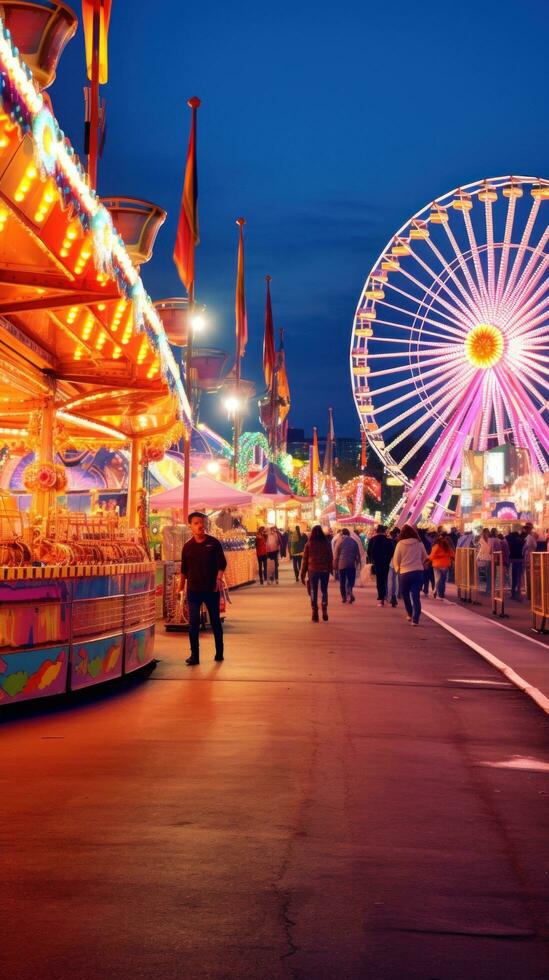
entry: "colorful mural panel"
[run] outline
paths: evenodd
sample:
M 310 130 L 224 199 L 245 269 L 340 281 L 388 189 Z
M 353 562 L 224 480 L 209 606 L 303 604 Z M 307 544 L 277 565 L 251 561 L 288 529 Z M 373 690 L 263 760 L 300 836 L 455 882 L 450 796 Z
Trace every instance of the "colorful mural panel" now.
M 122 633 L 92 640 L 75 641 L 71 654 L 71 690 L 77 690 L 122 676 L 123 656 L 123 635 Z
M 67 685 L 67 671 L 69 655 L 68 644 L 39 650 L 21 650 L 16 653 L 4 653 L 0 655 L 0 705 L 64 693 Z
M 154 643 L 155 627 L 153 625 L 143 629 L 126 634 L 125 665 L 125 673 L 131 672 L 151 662 L 154 658 Z

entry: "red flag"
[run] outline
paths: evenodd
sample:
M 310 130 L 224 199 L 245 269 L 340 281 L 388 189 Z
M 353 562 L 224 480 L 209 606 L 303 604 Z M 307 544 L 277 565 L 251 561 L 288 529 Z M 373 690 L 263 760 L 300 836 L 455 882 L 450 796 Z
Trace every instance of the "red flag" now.
M 199 241 L 198 214 L 198 185 L 196 155 L 196 118 L 197 110 L 201 103 L 200 99 L 193 97 L 187 101 L 192 110 L 192 117 L 181 206 L 176 241 L 173 256 L 179 275 L 189 294 L 194 284 L 194 254 L 195 246 Z
M 270 290 L 270 286 L 271 276 L 265 276 L 267 285 L 266 292 L 265 323 L 265 329 L 263 349 L 263 367 L 266 386 L 270 391 L 272 385 L 275 367 L 275 351 L 274 330 Z
M 241 358 L 244 356 L 248 337 L 247 319 L 244 282 L 244 250 L 243 227 L 245 223 L 245 219 L 239 218 L 236 222 L 239 227 L 239 238 L 237 268 L 237 275 L 235 305 L 237 369 Z

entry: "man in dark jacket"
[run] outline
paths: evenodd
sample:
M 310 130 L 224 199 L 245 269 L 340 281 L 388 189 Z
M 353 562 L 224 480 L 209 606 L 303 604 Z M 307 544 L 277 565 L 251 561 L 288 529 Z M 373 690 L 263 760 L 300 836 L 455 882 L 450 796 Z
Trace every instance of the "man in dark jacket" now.
M 376 529 L 375 534 L 369 539 L 367 554 L 368 560 L 372 565 L 376 579 L 378 599 L 378 605 L 384 606 L 387 592 L 387 584 L 389 568 L 394 550 L 393 542 L 387 536 L 385 526 L 379 525 Z
M 205 533 L 205 515 L 198 512 L 189 514 L 189 522 L 193 537 L 183 546 L 181 566 L 181 590 L 187 584 L 187 597 L 189 613 L 189 633 L 191 656 L 185 661 L 188 666 L 199 664 L 199 645 L 200 611 L 202 604 L 206 606 L 215 641 L 215 661 L 224 660 L 223 631 L 220 615 L 220 594 L 222 586 L 223 572 L 228 564 L 219 540 Z
M 506 539 L 509 549 L 509 554 L 511 570 L 511 598 L 521 601 L 521 585 L 524 565 L 523 558 L 523 551 L 524 539 L 520 532 L 515 530 L 506 535 Z

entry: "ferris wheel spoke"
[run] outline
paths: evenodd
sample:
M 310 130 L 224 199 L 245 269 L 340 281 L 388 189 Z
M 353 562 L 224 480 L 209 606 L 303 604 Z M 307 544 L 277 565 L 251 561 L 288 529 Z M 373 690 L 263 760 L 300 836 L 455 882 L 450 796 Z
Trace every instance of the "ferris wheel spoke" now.
M 413 250 L 411 253 L 417 262 L 432 279 L 435 282 L 448 294 L 466 319 L 474 322 L 478 320 L 479 314 L 475 306 L 471 301 L 471 297 L 451 267 L 447 265 L 444 257 L 429 238 L 426 241 L 443 266 L 444 271 L 448 273 L 449 277 L 462 295 L 465 300 L 465 302 L 449 287 L 447 282 L 426 262 Z
M 540 206 L 540 198 L 534 198 L 528 219 L 526 223 L 520 244 L 516 254 L 508 280 L 504 290 L 502 299 L 504 304 L 508 299 L 513 289 L 522 264 L 523 257 L 527 249 Z
M 371 372 L 368 376 L 369 378 L 373 378 L 396 374 L 410 371 L 410 365 L 389 369 L 385 369 L 378 371 Z M 423 363 L 424 366 L 431 366 L 436 364 L 439 365 L 448 361 L 448 355 L 440 355 L 435 357 L 426 358 Z
M 471 294 L 474 299 L 479 316 L 481 319 L 481 309 L 483 305 L 482 297 L 472 276 L 466 260 L 459 246 L 452 230 L 447 221 L 443 226 L 446 234 L 451 244 L 463 274 L 471 292 Z
M 443 267 L 461 294 L 469 311 L 469 315 L 473 320 L 478 321 L 482 315 L 477 300 L 478 292 L 473 281 L 466 280 L 469 286 L 469 292 L 465 287 L 450 264 L 449 265 L 444 256 L 430 237 L 426 243 Z M 459 251 L 459 257 L 455 255 L 464 273 L 464 269 L 469 273 L 469 271 L 462 255 Z M 453 242 L 454 251 L 459 250 L 452 232 L 450 230 L 450 241 Z M 444 229 L 448 232 L 447 224 Z
M 505 441 L 505 411 L 503 401 L 499 387 L 495 384 L 494 389 L 494 411 L 496 427 L 496 433 L 498 445 L 503 445 Z
M 509 297 L 511 303 L 518 304 L 528 296 L 546 268 L 549 258 L 544 252 L 549 236 L 549 226 L 547 226 L 535 249 L 531 254 L 526 265 Z M 537 264 L 538 269 L 534 272 Z
M 394 429 L 396 425 L 405 420 L 420 412 L 420 417 L 405 430 L 405 437 L 413 432 L 420 426 L 425 424 L 425 407 L 424 402 L 420 401 L 378 428 L 377 432 L 381 434 Z M 448 391 L 446 387 L 442 392 L 438 391 L 438 396 L 428 398 L 431 404 L 432 415 L 440 416 L 444 408 L 449 402 L 457 397 L 457 390 Z M 388 448 L 392 448 L 397 445 L 400 439 L 400 432 L 398 437 L 392 442 Z
M 545 449 L 549 451 L 549 431 L 522 387 L 520 393 L 516 390 L 516 380 L 504 370 L 500 370 L 498 374 L 504 395 L 507 393 L 509 414 L 513 413 L 520 422 L 525 436 L 531 448 L 534 457 L 542 467 L 546 466 L 538 441 L 539 437 Z M 537 426 L 537 422 L 542 424 Z
M 482 400 L 482 411 L 480 419 L 479 438 L 478 445 L 479 451 L 485 451 L 488 447 L 488 435 L 492 418 L 494 379 L 491 372 L 487 372 L 483 381 Z
M 525 365 L 528 365 L 536 370 L 549 377 L 549 368 L 544 367 L 542 362 L 548 363 L 548 358 L 544 356 L 535 357 L 532 355 L 528 356 L 527 354 L 523 353 L 519 360 Z
M 461 399 L 461 392 L 458 393 L 454 391 L 450 392 L 445 391 L 437 402 L 433 404 L 433 413 L 436 417 L 432 431 L 441 426 L 441 420 L 445 421 L 452 412 Z M 404 440 L 411 435 L 426 422 L 424 413 L 396 436 L 386 447 L 388 451 L 391 451 Z M 417 450 L 417 443 L 413 450 Z
M 516 197 L 512 194 L 508 199 L 508 204 L 503 243 L 500 260 L 496 290 L 496 305 L 499 306 L 505 281 L 507 271 L 512 233 L 513 228 L 516 204 Z
M 437 327 L 442 331 L 442 336 L 449 341 L 455 336 L 459 342 L 463 342 L 463 338 L 462 333 L 442 322 L 426 316 L 421 316 L 421 323 L 427 323 L 431 326 Z M 418 318 L 417 307 L 415 311 L 411 311 L 391 303 L 385 299 L 382 301 L 378 301 L 376 306 L 382 306 L 399 313 L 409 318 L 415 322 Z M 376 316 L 376 323 L 383 323 L 390 326 L 398 326 L 400 329 L 415 332 L 427 333 L 423 326 L 419 327 L 413 325 L 399 324 L 381 319 Z M 429 335 L 440 338 L 441 334 L 429 331 Z
M 492 313 L 495 307 L 495 262 L 494 241 L 493 220 L 492 201 L 485 200 L 485 218 L 487 246 L 487 259 L 488 281 L 487 287 Z
M 375 335 L 368 339 L 368 344 L 377 343 L 388 344 L 397 344 L 404 346 L 408 349 L 411 345 L 429 348 L 436 348 L 442 351 L 451 351 L 455 350 L 455 344 L 445 344 L 441 346 L 440 339 L 438 343 L 434 341 L 425 341 L 422 337 L 398 338 L 392 338 Z
M 430 296 L 434 302 L 450 311 L 454 315 L 443 314 L 441 310 L 439 315 L 444 315 L 452 322 L 464 331 L 466 330 L 466 325 L 463 321 L 463 315 L 458 307 L 450 303 L 439 295 L 441 294 L 436 292 L 430 287 L 427 287 L 423 282 L 415 277 L 407 270 L 401 267 L 400 273 L 426 294 Z
M 543 299 L 549 288 L 549 278 L 545 278 L 535 291 L 528 296 L 527 300 L 523 301 L 519 309 L 513 314 L 509 318 L 506 324 L 508 330 L 513 330 L 520 323 L 530 319 L 538 312 L 544 309 L 547 304 Z M 549 262 L 549 257 L 544 264 L 543 274 Z M 535 282 L 533 286 L 538 285 Z
M 451 317 L 442 310 L 436 308 L 434 312 L 439 316 L 449 320 L 448 324 L 441 322 L 440 326 L 448 332 L 450 332 L 458 336 L 463 337 L 465 330 L 462 322 Z M 397 286 L 393 283 L 388 281 L 384 286 L 412 301 L 416 306 L 416 315 L 418 315 L 418 308 L 426 305 L 423 297 L 414 296 Z M 427 289 L 423 292 L 431 296 L 434 303 L 437 299 L 432 292 Z M 380 305 L 388 305 L 384 299 Z
M 371 415 L 374 416 L 378 414 L 383 413 L 396 406 L 404 403 L 412 398 L 416 398 L 417 394 L 417 389 L 415 384 L 414 383 L 408 392 L 395 398 L 372 410 Z M 441 383 L 440 375 L 437 369 L 433 379 L 425 384 L 425 375 L 422 375 L 423 380 L 422 389 L 425 392 L 429 392 L 440 387 Z M 449 371 L 445 378 L 446 381 L 453 381 L 462 369 L 460 364 Z
M 469 211 L 465 210 L 462 213 L 467 232 L 479 289 L 484 301 L 485 308 L 489 303 L 489 299 L 479 254 L 478 247 Z
M 408 377 L 399 380 L 393 383 L 372 390 L 368 389 L 369 396 L 379 397 L 393 391 L 402 391 L 408 386 L 414 386 L 414 390 L 418 391 L 415 386 L 415 380 L 413 376 L 409 375 Z M 440 378 L 440 365 L 422 372 L 422 380 L 436 376 L 438 378 Z M 394 375 L 397 370 L 387 373 Z M 372 374 L 367 376 L 370 380 Z
M 539 403 L 542 409 L 545 409 L 547 404 L 547 400 L 543 393 L 536 386 L 534 382 L 536 382 L 541 385 L 542 389 L 546 386 L 546 382 L 538 376 L 536 371 L 530 370 L 527 371 L 521 368 L 515 369 L 516 375 L 524 386 L 531 392 Z

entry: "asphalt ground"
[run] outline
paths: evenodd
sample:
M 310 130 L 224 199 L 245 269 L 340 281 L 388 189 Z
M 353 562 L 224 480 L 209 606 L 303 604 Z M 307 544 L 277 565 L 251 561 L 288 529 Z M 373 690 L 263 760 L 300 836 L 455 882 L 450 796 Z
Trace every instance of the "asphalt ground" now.
M 366 978 L 376 980 L 451 980 L 497 978 L 537 980 L 549 974 L 549 758 L 546 717 L 534 704 L 475 653 L 426 617 L 417 629 L 406 624 L 402 609 L 377 608 L 372 588 L 358 591 L 354 606 L 342 605 L 332 583 L 329 623 L 311 624 L 305 592 L 283 565 L 281 586 L 235 591 L 226 624 L 226 662 L 214 665 L 212 637 L 203 638 L 201 666 L 185 668 L 186 636 L 158 633 L 158 669 L 129 688 L 56 710 L 46 706 L 3 722 L 0 809 L 2 813 L 2 974 L 12 980 L 81 980 L 221 978 Z

